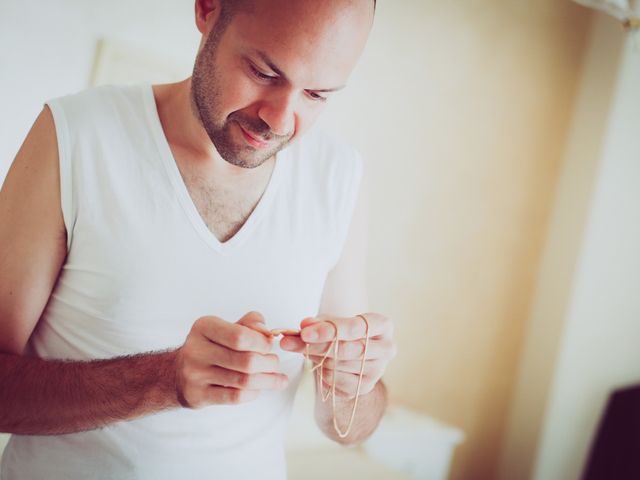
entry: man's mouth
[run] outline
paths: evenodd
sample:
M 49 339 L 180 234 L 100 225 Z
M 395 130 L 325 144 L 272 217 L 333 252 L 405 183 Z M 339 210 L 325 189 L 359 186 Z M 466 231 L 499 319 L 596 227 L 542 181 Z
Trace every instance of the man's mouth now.
M 262 149 L 267 148 L 270 144 L 269 142 L 262 139 L 258 136 L 249 132 L 245 129 L 238 123 L 241 131 L 247 142 L 252 146 L 257 149 Z

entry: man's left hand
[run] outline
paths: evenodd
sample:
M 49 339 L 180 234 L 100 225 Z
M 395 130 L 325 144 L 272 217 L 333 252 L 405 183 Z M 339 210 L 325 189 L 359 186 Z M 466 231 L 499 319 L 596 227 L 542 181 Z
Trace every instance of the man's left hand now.
M 313 318 L 307 318 L 302 321 L 300 336 L 286 335 L 279 344 L 283 350 L 304 353 L 309 345 L 309 357 L 315 366 L 320 362 L 336 337 L 339 339 L 338 361 L 334 358 L 334 351 L 332 347 L 323 365 L 323 382 L 325 388 L 331 388 L 336 375 L 336 395 L 345 398 L 355 398 L 363 357 L 366 333 L 366 323 L 360 316 L 348 317 L 335 317 L 322 316 Z M 371 392 L 382 376 L 389 362 L 396 355 L 396 345 L 393 339 L 393 323 L 385 316 L 375 313 L 364 313 L 368 323 L 368 334 L 369 338 L 360 392 L 361 396 Z

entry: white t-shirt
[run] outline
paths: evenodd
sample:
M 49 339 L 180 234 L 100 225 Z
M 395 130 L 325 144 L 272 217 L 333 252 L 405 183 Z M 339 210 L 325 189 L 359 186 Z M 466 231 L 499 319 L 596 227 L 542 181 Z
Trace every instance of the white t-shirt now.
M 355 150 L 323 134 L 311 132 L 279 153 L 266 190 L 245 224 L 229 241 L 221 243 L 207 227 L 190 197 L 163 132 L 150 85 L 100 87 L 48 101 L 54 118 L 59 148 L 62 209 L 68 236 L 68 256 L 47 305 L 27 347 L 27 354 L 44 358 L 86 360 L 175 348 L 182 345 L 195 319 L 212 314 L 234 323 L 251 309 L 263 313 L 268 327 L 297 328 L 302 317 L 317 315 L 326 276 L 339 258 L 346 236 L 362 176 L 362 161 Z M 255 401 L 239 405 L 212 406 L 197 410 L 175 409 L 90 431 L 60 435 L 13 435 L 4 451 L 0 471 L 1 480 L 46 479 L 51 480 L 124 479 L 285 479 L 284 433 L 302 369 L 302 356 L 274 348 L 281 360 L 281 370 L 290 376 L 290 386 L 285 391 L 265 392 Z

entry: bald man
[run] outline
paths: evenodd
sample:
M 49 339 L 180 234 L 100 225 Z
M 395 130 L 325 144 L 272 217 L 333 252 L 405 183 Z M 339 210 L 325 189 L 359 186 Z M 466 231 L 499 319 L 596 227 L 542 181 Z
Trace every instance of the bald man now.
M 195 4 L 196 24 L 202 38 L 191 78 L 167 85 L 102 86 L 47 101 L 10 168 L 0 195 L 0 431 L 13 434 L 2 458 L 1 479 L 282 479 L 286 477 L 283 441 L 292 402 L 302 373 L 305 353 L 316 366 L 315 422 L 328 437 L 344 445 L 358 445 L 374 431 L 386 406 L 386 390 L 380 379 L 396 349 L 391 321 L 382 314 L 367 311 L 365 284 L 366 215 L 360 154 L 347 144 L 311 127 L 333 94 L 343 88 L 367 41 L 376 5 L 370 0 L 198 0 Z M 358 393 L 358 409 L 350 423 L 353 404 Z M 340 338 L 338 358 L 330 347 Z

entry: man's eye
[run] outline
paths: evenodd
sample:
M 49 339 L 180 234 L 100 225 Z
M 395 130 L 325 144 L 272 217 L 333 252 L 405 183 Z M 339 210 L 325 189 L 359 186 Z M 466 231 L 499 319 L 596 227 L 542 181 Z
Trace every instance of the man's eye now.
M 272 81 L 276 79 L 278 77 L 268 75 L 262 72 L 255 68 L 255 67 L 251 66 L 251 70 L 254 76 L 261 80 L 266 81 Z
M 307 91 L 307 94 L 312 100 L 317 101 L 325 101 L 328 99 L 327 98 L 315 92 L 309 91 Z

